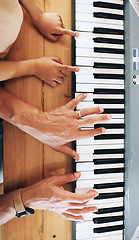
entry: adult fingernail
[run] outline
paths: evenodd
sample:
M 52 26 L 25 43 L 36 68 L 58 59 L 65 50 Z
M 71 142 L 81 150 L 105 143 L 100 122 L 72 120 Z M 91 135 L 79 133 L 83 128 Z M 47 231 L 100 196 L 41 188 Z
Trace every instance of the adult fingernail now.
M 87 97 L 87 93 L 82 94 L 86 97 Z
M 80 70 L 77 66 L 76 71 L 78 72 Z
M 101 107 L 99 107 L 100 112 L 103 112 L 105 110 Z
M 111 120 L 110 119 L 113 117 L 111 116 L 113 115 L 109 114 L 107 115 L 107 119 Z
M 96 209 L 92 212 L 95 212 L 93 213 L 98 212 L 98 208 L 94 208 Z

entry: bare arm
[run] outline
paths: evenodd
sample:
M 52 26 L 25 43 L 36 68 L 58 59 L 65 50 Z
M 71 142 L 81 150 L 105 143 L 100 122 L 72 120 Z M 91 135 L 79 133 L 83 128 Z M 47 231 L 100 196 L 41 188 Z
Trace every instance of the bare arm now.
M 94 198 L 98 194 L 96 191 L 92 190 L 87 193 L 83 194 L 72 193 L 65 190 L 62 186 L 63 184 L 75 181 L 82 175 L 78 172 L 76 173 L 68 174 L 60 176 L 57 176 L 42 180 L 31 186 L 22 189 L 21 196 L 24 207 L 29 207 L 35 209 L 46 210 L 53 211 L 59 214 L 65 218 L 70 220 L 81 221 L 83 220 L 83 214 L 89 212 L 97 211 L 97 207 L 91 205 L 87 206 L 88 201 Z M 0 196 L 0 225 L 4 224 L 15 217 L 16 212 L 14 208 L 13 197 L 13 192 L 11 192 Z
M 104 133 L 105 129 L 103 128 L 92 129 L 82 130 L 82 127 L 88 127 L 92 126 L 96 123 L 106 121 L 111 119 L 111 115 L 100 115 L 101 112 L 103 112 L 103 109 L 98 107 L 94 108 L 88 108 L 79 110 L 82 117 L 90 115 L 88 118 L 79 119 L 79 115 L 77 111 L 74 111 L 74 109 L 80 102 L 86 98 L 87 94 L 81 94 L 65 105 L 62 106 L 51 111 L 44 112 L 24 102 L 11 94 L 2 88 L 0 88 L 0 118 L 2 118 L 16 126 L 22 130 L 55 150 L 63 153 L 74 158 L 76 160 L 80 159 L 78 153 L 67 146 L 66 143 L 76 140 L 95 136 Z
M 20 0 L 20 2 L 29 14 L 32 19 L 32 20 L 38 29 L 44 36 L 50 40 L 55 42 L 56 41 L 64 34 L 69 35 L 74 37 L 78 37 L 79 35 L 79 33 L 73 31 L 68 29 L 65 29 L 63 26 L 63 21 L 61 17 L 58 13 L 44 13 L 36 2 L 35 0 Z
M 20 77 L 29 75 L 33 75 L 33 60 L 28 60 L 26 61 L 0 61 L 0 81 L 4 81 L 10 79 Z

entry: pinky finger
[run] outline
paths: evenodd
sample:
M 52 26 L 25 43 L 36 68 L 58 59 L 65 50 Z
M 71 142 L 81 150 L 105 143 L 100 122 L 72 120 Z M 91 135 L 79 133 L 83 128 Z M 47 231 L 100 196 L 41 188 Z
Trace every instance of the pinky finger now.
M 84 221 L 84 219 L 81 215 L 77 216 L 71 214 L 63 213 L 62 212 L 62 216 L 68 220 L 77 221 Z

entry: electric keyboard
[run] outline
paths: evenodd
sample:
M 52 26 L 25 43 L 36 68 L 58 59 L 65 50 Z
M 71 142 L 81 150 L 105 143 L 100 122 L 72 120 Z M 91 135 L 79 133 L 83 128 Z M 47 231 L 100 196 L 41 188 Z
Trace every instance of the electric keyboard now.
M 132 98 L 125 98 L 125 90 L 130 84 L 134 88 L 133 83 L 128 76 L 134 76 L 138 67 L 138 60 L 136 56 L 132 56 L 132 52 L 138 53 L 138 49 L 136 49 L 139 44 L 136 38 L 133 46 L 129 46 L 130 37 L 129 28 L 132 32 L 129 25 L 137 18 L 137 22 L 139 27 L 139 21 L 129 1 L 117 0 L 74 0 L 72 3 L 73 14 L 72 19 L 73 25 L 73 29 L 80 33 L 80 37 L 73 41 L 72 47 L 73 55 L 73 65 L 79 66 L 80 71 L 73 75 L 73 98 L 80 93 L 84 92 L 88 93 L 87 98 L 77 105 L 77 109 L 100 106 L 104 108 L 104 114 L 112 114 L 112 118 L 110 121 L 92 126 L 92 128 L 103 127 L 107 129 L 104 134 L 87 139 L 75 141 L 75 150 L 79 153 L 80 159 L 76 165 L 74 170 L 81 172 L 81 177 L 76 183 L 75 191 L 79 193 L 86 192 L 92 188 L 99 192 L 99 196 L 88 203 L 98 207 L 98 212 L 83 215 L 86 221 L 73 224 L 73 240 L 87 240 L 91 239 L 102 240 L 130 240 L 134 232 L 137 225 L 139 225 L 139 219 L 135 222 L 130 210 L 134 207 L 129 205 L 133 201 L 133 197 L 127 195 L 134 190 L 129 181 L 134 175 L 134 171 L 130 173 L 131 175 L 129 180 L 129 171 L 128 167 L 132 150 L 130 140 L 125 145 L 125 122 L 129 129 L 127 129 L 129 138 L 129 132 L 133 133 L 134 124 L 132 117 L 127 109 L 128 120 L 125 120 L 125 99 L 127 104 L 131 105 Z M 128 50 L 131 54 L 130 58 L 128 52 L 125 60 L 125 40 L 127 39 Z M 125 146 L 127 146 L 129 155 L 125 159 Z M 135 59 L 136 63 L 131 64 L 128 59 Z M 125 24 L 125 18 L 129 21 Z M 134 115 L 138 113 L 134 109 Z M 133 123 L 132 127 L 130 124 L 131 120 Z M 126 36 L 125 27 L 128 33 Z M 128 16 L 132 10 L 132 15 Z M 126 73 L 128 73 L 125 83 Z M 137 118 L 133 118 L 137 123 Z M 126 231 L 126 226 L 130 223 Z M 128 10 L 124 11 L 125 7 Z M 133 211 L 136 214 L 135 208 Z

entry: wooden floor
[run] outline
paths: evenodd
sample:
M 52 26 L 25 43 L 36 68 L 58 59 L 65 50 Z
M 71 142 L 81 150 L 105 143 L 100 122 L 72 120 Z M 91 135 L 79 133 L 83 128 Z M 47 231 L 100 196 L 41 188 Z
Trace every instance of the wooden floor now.
M 63 174 L 71 172 L 72 159 L 45 146 L 30 136 L 22 132 L 13 126 L 5 122 L 4 125 L 4 191 L 7 192 L 20 187 L 29 185 L 49 176 Z M 4 235 L 3 240 L 25 240 L 29 239 L 34 240 L 51 240 L 55 239 L 60 240 L 72 240 L 72 223 L 63 219 L 63 218 L 56 214 L 46 211 L 36 211 L 36 215 L 22 219 L 15 219 L 4 225 Z M 59 56 L 62 60 L 64 64 L 71 64 L 71 38 L 68 36 L 64 36 L 56 43 L 52 43 L 44 39 L 44 38 L 33 25 L 29 17 L 25 11 L 24 13 L 24 22 L 19 36 L 16 42 L 12 48 L 7 58 L 9 60 L 19 60 L 36 58 L 44 56 Z M 34 77 L 27 77 L 11 80 L 6 82 L 5 87 L 11 92 L 20 98 L 36 107 L 45 111 L 62 105 L 68 102 L 71 98 L 71 74 L 69 73 L 64 83 L 60 85 L 55 89 L 45 84 L 41 81 Z M 47 12 L 58 12 L 63 19 L 65 27 L 71 29 L 71 0 L 38 0 L 39 5 Z M 69 189 L 72 187 L 68 184 L 65 188 Z

